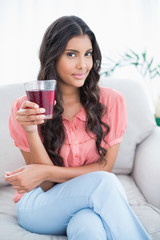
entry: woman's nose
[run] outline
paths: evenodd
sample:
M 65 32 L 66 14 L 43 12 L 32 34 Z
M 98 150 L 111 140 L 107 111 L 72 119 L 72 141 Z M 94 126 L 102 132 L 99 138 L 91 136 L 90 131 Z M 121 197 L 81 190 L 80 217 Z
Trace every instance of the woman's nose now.
M 77 63 L 77 67 L 78 69 L 82 69 L 86 68 L 86 62 L 84 58 L 78 58 Z

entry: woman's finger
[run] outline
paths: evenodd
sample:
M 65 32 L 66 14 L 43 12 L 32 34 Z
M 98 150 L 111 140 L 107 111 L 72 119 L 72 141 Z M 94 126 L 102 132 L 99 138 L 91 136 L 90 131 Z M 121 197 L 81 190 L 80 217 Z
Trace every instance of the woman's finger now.
M 21 106 L 21 109 L 32 108 L 36 108 L 34 109 L 39 108 L 39 105 L 33 102 L 27 100 L 23 102 Z
M 23 194 L 27 192 L 24 190 L 17 190 L 17 191 L 19 194 Z
M 20 191 L 21 190 L 27 190 L 23 187 L 18 185 L 13 185 L 13 187 L 12 185 L 13 189 Z
M 18 115 L 17 113 L 16 119 L 17 121 L 22 122 L 38 122 L 45 119 L 45 115 L 44 114 L 34 115 Z
M 23 171 L 24 169 L 24 167 L 17 169 L 13 171 L 8 172 L 4 173 L 7 175 L 5 176 L 10 176 L 18 173 Z
M 45 113 L 45 109 L 43 108 L 37 108 L 35 109 L 31 108 L 33 109 L 29 108 L 25 109 L 20 108 L 17 112 L 16 115 L 19 116 L 25 116 L 32 115 L 36 115 L 40 114 Z
M 12 186 L 14 190 L 16 190 L 19 194 L 23 194 L 27 192 L 28 190 L 22 187 L 18 186 Z

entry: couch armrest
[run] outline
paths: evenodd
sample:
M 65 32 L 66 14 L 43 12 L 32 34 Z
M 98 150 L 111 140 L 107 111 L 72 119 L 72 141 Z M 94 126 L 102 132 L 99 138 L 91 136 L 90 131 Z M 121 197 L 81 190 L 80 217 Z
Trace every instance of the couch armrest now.
M 147 201 L 152 204 L 156 207 L 160 208 L 160 127 L 156 126 L 152 133 L 140 144 L 137 147 L 135 155 L 135 162 L 133 172 L 132 174 L 135 181 L 140 190 L 143 194 Z

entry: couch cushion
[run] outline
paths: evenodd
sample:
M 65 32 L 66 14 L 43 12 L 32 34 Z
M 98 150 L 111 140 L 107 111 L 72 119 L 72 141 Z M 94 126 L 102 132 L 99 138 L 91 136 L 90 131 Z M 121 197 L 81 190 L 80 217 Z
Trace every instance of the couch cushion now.
M 147 205 L 135 206 L 131 206 L 133 210 L 134 211 L 141 222 L 146 229 L 150 236 L 151 236 L 152 240 L 160 240 L 160 211 L 153 207 L 153 205 L 145 204 Z
M 18 225 L 16 214 L 16 205 L 13 201 L 13 195 L 15 191 L 13 190 L 11 186 L 2 186 L 4 187 L 0 187 L 0 191 L 1 195 L 0 200 L 0 239 L 7 240 L 34 240 L 64 240 L 68 239 L 64 236 L 40 235 L 41 234 L 29 233 L 31 232 L 25 230 Z
M 0 150 L 0 187 L 1 185 L 5 185 L 7 184 L 4 179 L 5 171 L 10 171 L 15 169 L 18 168 L 24 164 L 24 161 L 19 150 L 14 146 L 13 141 L 10 136 L 9 133 L 8 124 L 8 120 L 12 102 L 17 98 L 23 95 L 24 95 L 24 89 L 23 84 L 14 84 L 12 85 L 1 86 L 0 89 L 0 99 L 1 97 L 0 104 L 1 113 L 0 124 L 0 141 L 1 145 Z
M 150 203 L 159 208 L 160 208 L 160 147 L 158 147 L 160 143 L 160 127 L 157 126 L 151 134 L 140 144 L 138 146 L 136 150 L 134 169 L 132 175 L 137 185 L 142 192 L 142 193 Z
M 127 194 L 128 201 L 133 210 L 139 219 L 146 230 L 152 238 L 152 240 L 159 240 L 160 238 L 160 209 L 155 208 L 154 206 L 148 203 L 147 202 L 137 187 L 132 177 L 131 176 L 123 175 L 117 175 L 117 176 L 124 187 Z
M 135 150 L 137 145 L 147 137 L 153 130 L 156 125 L 154 117 L 154 112 L 150 100 L 147 95 L 146 86 L 140 82 L 128 79 L 120 79 L 104 78 L 100 80 L 100 85 L 113 88 L 119 91 L 124 95 L 126 102 L 127 107 L 128 123 L 127 129 L 124 135 L 123 140 L 121 144 L 120 149 L 117 160 L 114 167 L 114 172 L 120 174 L 130 174 L 132 170 L 134 162 Z

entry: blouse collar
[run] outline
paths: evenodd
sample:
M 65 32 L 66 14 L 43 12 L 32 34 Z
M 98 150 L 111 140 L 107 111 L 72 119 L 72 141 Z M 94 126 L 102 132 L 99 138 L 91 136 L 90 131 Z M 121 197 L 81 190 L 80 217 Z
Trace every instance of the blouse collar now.
M 87 118 L 86 113 L 83 107 L 82 106 L 80 110 L 73 118 L 73 119 L 77 118 L 83 121 L 87 121 Z M 62 115 L 62 119 L 65 120 L 70 121 L 63 113 Z

